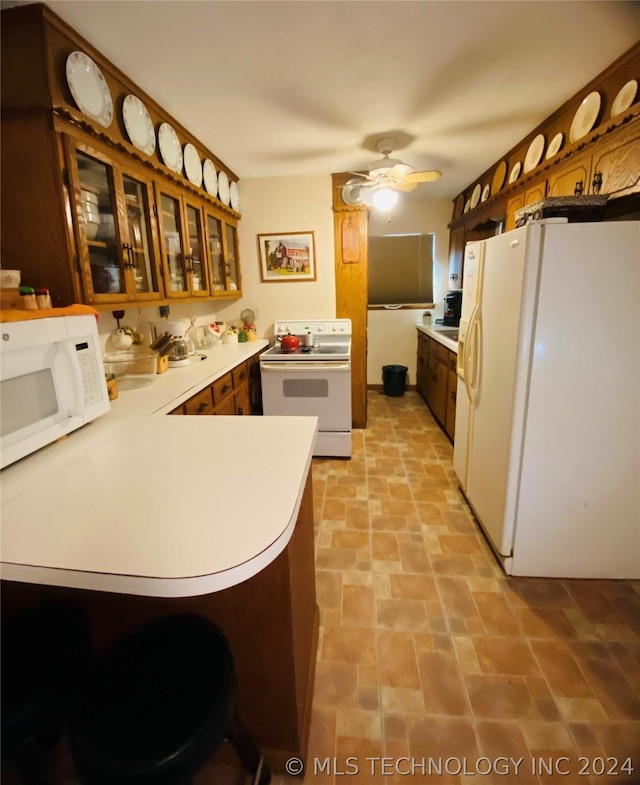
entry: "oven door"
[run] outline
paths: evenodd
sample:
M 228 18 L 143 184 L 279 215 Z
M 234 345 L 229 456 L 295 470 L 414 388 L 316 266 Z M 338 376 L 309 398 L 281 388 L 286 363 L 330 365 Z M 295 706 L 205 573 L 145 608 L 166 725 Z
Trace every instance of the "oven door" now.
M 351 374 L 350 363 L 346 362 L 300 361 L 288 360 L 275 362 L 264 361 L 260 364 L 262 383 L 263 411 L 264 415 L 315 416 L 319 418 L 319 431 L 351 431 Z

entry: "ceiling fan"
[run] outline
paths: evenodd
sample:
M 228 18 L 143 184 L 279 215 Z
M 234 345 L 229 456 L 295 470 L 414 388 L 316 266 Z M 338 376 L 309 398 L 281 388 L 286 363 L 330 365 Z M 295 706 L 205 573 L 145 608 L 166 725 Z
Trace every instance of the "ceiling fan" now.
M 396 140 L 391 138 L 383 138 L 376 143 L 376 147 L 383 157 L 371 164 L 367 172 L 353 173 L 355 177 L 349 180 L 342 188 L 342 198 L 345 203 L 351 205 L 364 204 L 368 206 L 375 206 L 381 209 L 390 209 L 398 199 L 398 191 L 412 191 L 422 183 L 437 181 L 441 176 L 441 172 L 436 170 L 422 171 L 417 171 L 410 165 L 398 159 L 389 157 L 396 146 Z

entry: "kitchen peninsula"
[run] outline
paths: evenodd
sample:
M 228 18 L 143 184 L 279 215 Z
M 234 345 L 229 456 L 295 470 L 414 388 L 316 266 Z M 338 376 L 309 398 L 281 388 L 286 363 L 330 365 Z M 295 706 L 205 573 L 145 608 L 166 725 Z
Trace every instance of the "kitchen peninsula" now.
M 205 360 L 161 374 L 149 387 L 122 392 L 107 414 L 64 439 L 6 468 L 1 474 L 3 613 L 50 601 L 67 601 L 83 607 L 89 615 L 95 651 L 100 652 L 147 620 L 175 612 L 198 612 L 218 624 L 230 640 L 238 674 L 241 712 L 246 725 L 276 770 L 289 755 L 306 756 L 318 627 L 314 577 L 311 460 L 317 428 L 317 418 L 163 416 L 262 349 L 267 341 L 212 348 Z

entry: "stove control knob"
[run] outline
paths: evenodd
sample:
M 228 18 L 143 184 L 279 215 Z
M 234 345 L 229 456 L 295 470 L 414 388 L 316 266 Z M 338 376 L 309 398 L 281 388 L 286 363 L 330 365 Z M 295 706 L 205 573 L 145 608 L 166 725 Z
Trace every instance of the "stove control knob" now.
M 317 332 L 323 332 L 324 330 L 324 325 L 320 325 L 322 324 L 318 325 L 317 326 Z

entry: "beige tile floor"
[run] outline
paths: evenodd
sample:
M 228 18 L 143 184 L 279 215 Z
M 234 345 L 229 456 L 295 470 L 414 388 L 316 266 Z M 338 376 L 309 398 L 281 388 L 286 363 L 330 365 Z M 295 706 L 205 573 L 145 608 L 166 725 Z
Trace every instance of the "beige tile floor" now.
M 640 583 L 508 578 L 495 560 L 458 489 L 452 466 L 452 447 L 415 391 L 395 399 L 370 391 L 367 429 L 354 431 L 354 453 L 351 461 L 314 459 L 317 589 L 321 621 L 309 756 L 305 783 L 449 783 L 458 785 L 609 783 L 640 783 Z M 276 776 L 275 784 L 294 783 L 293 777 Z M 631 756 L 633 772 L 623 765 Z M 541 758 L 553 771 L 539 768 Z M 603 764 L 610 773 L 597 776 Z

